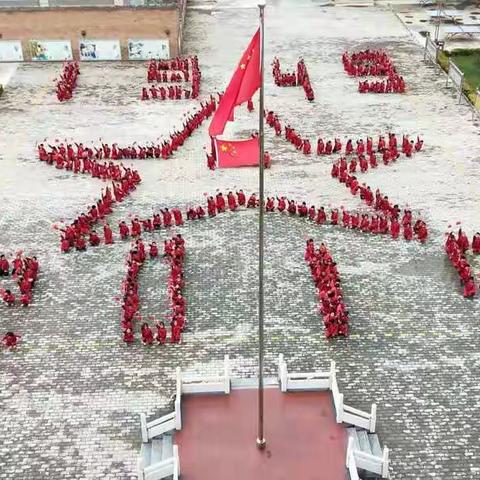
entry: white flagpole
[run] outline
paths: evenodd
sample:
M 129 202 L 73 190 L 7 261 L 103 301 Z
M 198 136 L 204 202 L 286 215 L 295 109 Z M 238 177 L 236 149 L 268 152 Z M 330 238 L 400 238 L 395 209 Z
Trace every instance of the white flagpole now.
M 259 326 L 259 366 L 258 389 L 258 433 L 256 442 L 258 449 L 264 449 L 266 445 L 264 433 L 264 388 L 263 384 L 264 350 L 264 15 L 265 3 L 259 3 L 260 25 L 260 40 L 261 44 L 260 61 L 260 78 L 261 82 L 259 100 L 259 144 L 260 148 L 259 169 L 259 276 L 259 302 L 258 306 Z

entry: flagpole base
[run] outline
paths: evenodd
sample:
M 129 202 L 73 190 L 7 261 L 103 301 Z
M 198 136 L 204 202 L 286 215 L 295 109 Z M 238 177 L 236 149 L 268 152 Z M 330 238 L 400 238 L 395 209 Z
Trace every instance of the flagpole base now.
M 265 449 L 266 445 L 266 441 L 263 437 L 262 439 L 257 438 L 256 443 L 258 449 L 261 450 Z

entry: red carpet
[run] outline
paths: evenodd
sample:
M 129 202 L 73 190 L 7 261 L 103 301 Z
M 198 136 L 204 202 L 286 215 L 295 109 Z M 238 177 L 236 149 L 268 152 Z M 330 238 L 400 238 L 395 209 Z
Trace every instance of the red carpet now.
M 346 430 L 341 424 L 336 424 L 334 411 L 330 392 L 312 392 L 282 393 L 276 388 L 265 389 L 265 433 L 267 448 L 261 453 L 255 446 L 257 426 L 257 390 L 233 390 L 229 396 L 206 395 L 182 397 L 183 430 L 175 434 L 175 442 L 179 447 L 181 474 L 183 480 L 251 480 L 255 479 L 270 480 L 346 480 L 345 460 L 347 439 Z

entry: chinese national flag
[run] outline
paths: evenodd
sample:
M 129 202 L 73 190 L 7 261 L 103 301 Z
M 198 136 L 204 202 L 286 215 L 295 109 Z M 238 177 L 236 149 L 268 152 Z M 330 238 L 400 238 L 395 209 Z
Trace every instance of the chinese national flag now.
M 234 107 L 243 103 L 250 99 L 259 87 L 261 83 L 260 66 L 260 31 L 258 29 L 244 53 L 216 110 L 209 128 L 209 136 L 214 137 L 220 135 L 224 132 L 226 123 L 233 120 Z
M 257 137 L 246 140 L 235 141 L 217 140 L 216 141 L 217 164 L 219 168 L 232 168 L 244 166 L 255 166 L 259 165 L 259 138 Z

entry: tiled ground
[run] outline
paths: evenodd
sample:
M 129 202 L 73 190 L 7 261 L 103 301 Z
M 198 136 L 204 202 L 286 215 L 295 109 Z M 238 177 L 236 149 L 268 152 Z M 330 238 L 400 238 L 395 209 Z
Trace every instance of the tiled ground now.
M 460 295 L 459 283 L 442 253 L 443 234 L 450 222 L 462 221 L 470 235 L 480 227 L 479 129 L 432 70 L 421 62 L 422 53 L 391 11 L 375 9 L 322 8 L 306 0 L 276 1 L 267 11 L 267 62 L 277 54 L 287 67 L 304 55 L 318 100 L 308 105 L 299 89 L 277 89 L 267 75 L 266 104 L 311 138 L 377 135 L 389 130 L 423 135 L 426 152 L 368 174 L 365 181 L 424 216 L 431 229 L 431 241 L 424 246 L 374 238 L 275 215 L 267 218 L 267 280 L 266 361 L 268 374 L 274 374 L 276 354 L 283 352 L 294 371 L 327 365 L 330 357 L 338 362 L 340 384 L 348 403 L 362 409 L 377 401 L 380 437 L 392 450 L 392 479 L 470 479 L 480 477 L 479 406 L 480 351 L 478 347 L 480 300 L 466 301 Z M 60 65 L 22 65 L 16 70 L 0 103 L 2 130 L 0 138 L 0 251 L 13 252 L 21 248 L 40 257 L 41 271 L 33 305 L 27 310 L 0 308 L 0 330 L 22 331 L 23 340 L 17 352 L 1 355 L 0 479 L 135 479 L 135 458 L 140 442 L 138 413 L 156 414 L 170 407 L 175 366 L 200 371 L 215 369 L 226 352 L 232 356 L 235 376 L 254 376 L 256 356 L 256 225 L 254 212 L 244 211 L 179 228 L 187 241 L 186 269 L 189 330 L 182 345 L 148 348 L 120 343 L 118 296 L 128 244 L 118 243 L 82 254 L 61 255 L 53 222 L 72 219 L 97 197 L 102 185 L 93 179 L 76 177 L 39 163 L 34 155 L 36 141 L 74 138 L 87 142 L 101 137 L 109 141 L 145 141 L 165 135 L 194 103 L 141 103 L 137 97 L 146 72 L 140 63 L 83 65 L 79 89 L 71 103 L 58 104 L 51 89 Z M 256 170 L 208 171 L 203 148 L 208 142 L 204 124 L 172 161 L 136 161 L 144 182 L 114 213 L 112 223 L 131 214 L 150 212 L 163 205 L 188 205 L 204 201 L 204 193 L 237 188 L 256 189 Z M 222 89 L 255 27 L 255 10 L 240 8 L 243 2 L 222 1 L 216 11 L 189 10 L 186 29 L 186 52 L 199 54 L 203 73 L 203 94 Z M 267 175 L 267 193 L 287 195 L 313 203 L 363 208 L 359 201 L 329 177 L 330 160 L 303 157 L 269 130 L 266 143 L 275 163 Z M 352 335 L 346 340 L 327 341 L 322 334 L 309 272 L 303 260 L 303 244 L 308 236 L 328 243 L 339 265 L 352 318 Z M 343 49 L 384 48 L 389 51 L 410 87 L 406 95 L 358 95 L 355 82 L 343 73 L 340 58 Z M 150 297 L 144 301 L 146 313 L 161 314 L 165 300 L 165 270 L 161 265 L 142 271 L 142 288 Z M 235 128 L 241 133 L 255 127 L 256 117 L 242 110 Z M 150 237 L 160 242 L 168 235 L 163 231 Z

